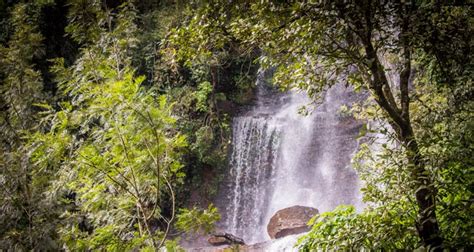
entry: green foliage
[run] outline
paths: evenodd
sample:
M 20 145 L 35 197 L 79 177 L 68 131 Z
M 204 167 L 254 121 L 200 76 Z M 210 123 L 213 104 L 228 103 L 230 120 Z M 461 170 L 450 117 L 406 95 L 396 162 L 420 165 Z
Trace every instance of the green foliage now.
M 412 249 L 417 239 L 415 230 L 410 229 L 411 220 L 404 215 L 403 207 L 407 207 L 407 203 L 402 205 L 393 205 L 389 208 L 382 209 L 374 208 L 366 211 L 360 214 L 357 214 L 353 206 L 339 206 L 335 210 L 316 216 L 308 223 L 312 228 L 309 234 L 300 238 L 298 243 L 299 249 L 303 251 L 326 250 L 381 250 L 386 249 L 391 250 Z
M 173 208 L 175 207 L 174 187 L 182 182 L 184 174 L 181 170 L 179 150 L 187 145 L 185 137 L 172 129 L 176 121 L 164 96 L 160 96 L 152 90 L 145 90 L 141 87 L 144 77 L 135 77 L 130 67 L 130 59 L 127 54 L 129 48 L 134 45 L 133 11 L 130 5 L 122 5 L 113 30 L 102 33 L 96 45 L 84 49 L 83 54 L 71 68 L 65 69 L 59 65 L 55 67 L 60 89 L 70 101 L 62 102 L 60 111 L 51 108 L 45 122 L 49 129 L 44 133 L 38 132 L 30 137 L 32 141 L 32 160 L 41 170 L 53 166 L 57 171 L 58 177 L 50 191 L 58 200 L 65 191 L 73 192 L 75 196 L 71 204 L 75 205 L 74 210 L 67 210 L 62 215 L 63 222 L 59 230 L 60 239 L 71 249 L 85 249 L 128 250 L 138 248 L 158 248 L 163 246 L 169 229 L 174 217 L 174 212 L 169 216 L 163 212 L 164 202 L 170 201 Z M 161 219 L 167 223 L 167 227 L 163 230 L 154 223 Z M 67 144 L 58 146 L 50 144 L 70 140 Z M 80 28 L 68 32 L 75 33 L 82 33 Z M 59 160 L 55 158 L 57 153 L 61 153 Z M 51 161 L 58 161 L 52 166 Z
M 196 137 L 195 143 L 193 145 L 193 149 L 197 152 L 198 156 L 201 160 L 206 158 L 206 154 L 209 153 L 210 150 L 209 150 L 211 146 L 209 145 L 214 139 L 212 128 L 208 126 L 203 126 L 197 130 L 195 137 Z
M 199 209 L 195 207 L 191 209 L 181 209 L 177 217 L 176 227 L 182 231 L 202 232 L 206 234 L 211 233 L 214 229 L 214 223 L 220 220 L 220 216 L 218 212 L 217 208 L 210 204 L 207 209 Z
M 80 91 L 74 95 L 83 95 L 80 104 L 76 104 L 80 109 L 63 110 L 52 115 L 60 120 L 51 122 L 52 134 L 63 139 L 62 134 L 72 134 L 71 138 L 83 137 L 81 141 L 74 143 L 73 149 L 68 149 L 72 153 L 61 165 L 59 182 L 64 183 L 58 190 L 66 189 L 77 193 L 76 203 L 79 207 L 77 212 L 66 212 L 62 217 L 73 220 L 85 215 L 95 231 L 91 234 L 83 236 L 79 243 L 93 249 L 111 249 L 118 244 L 122 246 L 141 246 L 156 243 L 153 239 L 162 239 L 161 235 L 152 231 L 149 223 L 154 219 L 165 218 L 161 209 L 163 197 L 171 197 L 174 202 L 173 184 L 180 184 L 184 175 L 181 171 L 176 150 L 185 146 L 185 138 L 181 135 L 174 133 L 172 129 L 175 119 L 169 115 L 170 110 L 163 96 L 158 97 L 139 88 L 143 78 L 134 79 L 131 72 L 123 72 L 123 79 L 116 79 L 117 72 L 99 72 L 105 76 L 111 76 L 99 85 L 91 83 L 82 86 L 87 93 Z M 61 234 L 66 244 L 74 244 L 79 241 L 74 228 L 77 224 L 74 220 L 61 229 Z M 39 157 L 48 156 L 48 152 L 39 152 L 41 148 L 32 154 Z M 48 142 L 35 140 L 35 145 L 47 145 Z M 34 135 L 32 139 L 42 139 Z M 133 237 L 128 241 L 126 237 Z M 78 131 L 80 135 L 73 134 Z M 140 232 L 136 231 L 137 226 Z
M 209 95 L 212 91 L 212 87 L 210 83 L 206 81 L 199 84 L 195 95 L 196 97 L 196 99 L 197 111 L 202 112 L 207 112 L 208 110 L 208 97 Z
M 226 24 L 226 17 L 220 13 L 226 13 L 225 5 L 215 2 L 216 3 L 204 4 L 195 12 L 190 12 L 189 19 L 185 24 L 177 29 L 172 30 L 169 39 L 169 43 L 173 46 L 167 48 L 168 53 L 178 60 L 183 61 L 185 66 L 191 67 L 197 62 L 212 65 L 219 64 L 225 57 L 227 53 L 225 45 L 230 42 L 230 38 L 225 34 L 225 30 L 221 29 L 221 26 Z M 191 9 L 193 6 L 189 6 Z
M 102 30 L 101 26 L 105 25 L 106 20 L 107 18 L 106 14 L 101 8 L 101 1 L 91 0 L 82 1 L 80 0 L 73 0 L 69 2 L 69 11 L 68 16 L 69 22 L 65 30 L 72 38 L 76 42 L 80 44 L 97 41 L 101 35 Z
M 39 33 L 38 22 L 39 12 L 42 6 L 36 2 L 15 4 L 12 8 L 10 21 L 12 33 L 6 47 L 0 46 L 0 188 L 0 250 L 12 249 L 17 250 L 44 249 L 57 249 L 57 245 L 54 240 L 55 209 L 44 198 L 44 192 L 50 176 L 54 175 L 48 170 L 43 171 L 35 168 L 28 159 L 30 151 L 25 144 L 26 135 L 35 130 L 38 117 L 34 104 L 44 101 L 47 97 L 43 90 L 42 78 L 34 63 L 37 58 L 43 55 L 43 36 Z
M 466 79 L 464 75 L 456 76 L 455 83 L 449 83 L 457 88 L 445 88 L 442 82 L 435 86 L 427 84 L 433 79 L 432 73 L 438 74 L 427 67 L 427 71 L 415 80 L 417 84 L 417 99 L 413 107 L 413 117 L 416 124 L 422 152 L 433 176 L 435 185 L 438 190 L 438 210 L 442 227 L 445 232 L 446 244 L 451 247 L 460 247 L 474 243 L 473 236 L 473 224 L 470 217 L 474 209 L 472 203 L 473 194 L 472 190 L 474 175 L 473 169 L 474 163 L 472 158 L 474 154 L 472 146 L 474 133 L 472 109 L 474 105 L 473 101 L 465 98 L 465 94 L 473 91 L 474 87 L 471 80 Z M 473 71 L 467 65 L 464 71 Z M 453 70 L 452 74 L 457 75 Z
M 33 118 L 35 111 L 33 104 L 41 101 L 45 97 L 42 93 L 42 79 L 39 71 L 36 70 L 33 62 L 35 58 L 42 55 L 44 53 L 42 44 L 43 36 L 39 33 L 37 23 L 37 18 L 39 6 L 32 4 L 17 4 L 12 12 L 12 16 L 11 21 L 14 31 L 7 47 L 0 47 L 0 70 L 5 76 L 0 89 L 0 98 L 5 109 L 2 110 L 1 121 L 2 132 L 9 132 L 10 136 L 14 134 L 12 131 L 19 130 L 26 130 L 32 127 Z

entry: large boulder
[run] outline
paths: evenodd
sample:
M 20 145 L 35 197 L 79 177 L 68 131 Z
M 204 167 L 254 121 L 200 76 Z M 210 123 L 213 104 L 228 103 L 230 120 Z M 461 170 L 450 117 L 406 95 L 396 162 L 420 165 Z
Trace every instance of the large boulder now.
M 296 205 L 291 207 L 285 208 L 278 211 L 273 215 L 267 227 L 267 231 L 269 235 L 272 239 L 280 238 L 288 235 L 297 234 L 309 231 L 310 227 L 306 225 L 310 219 L 315 215 L 319 213 L 317 209 L 310 207 L 300 206 Z

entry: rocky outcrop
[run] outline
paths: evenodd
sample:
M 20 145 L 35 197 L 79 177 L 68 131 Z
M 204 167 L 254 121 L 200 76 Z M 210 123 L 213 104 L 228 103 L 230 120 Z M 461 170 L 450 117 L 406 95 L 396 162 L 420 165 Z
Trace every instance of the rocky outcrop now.
M 301 206 L 296 205 L 291 207 L 285 208 L 278 211 L 273 215 L 267 227 L 267 231 L 269 235 L 272 239 L 280 238 L 288 235 L 297 234 L 309 231 L 311 227 L 307 226 L 307 222 L 315 215 L 319 213 L 317 209 L 309 207 Z

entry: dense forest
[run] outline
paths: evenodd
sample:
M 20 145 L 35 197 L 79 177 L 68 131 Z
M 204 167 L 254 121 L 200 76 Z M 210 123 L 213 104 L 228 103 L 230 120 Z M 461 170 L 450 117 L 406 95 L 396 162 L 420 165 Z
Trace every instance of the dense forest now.
M 403 250 L 438 251 L 454 249 L 472 250 L 474 246 L 474 111 L 473 58 L 471 52 L 473 28 L 473 5 L 469 1 L 395 0 L 276 1 L 86 0 L 1 0 L 0 8 L 0 251 L 159 251 L 182 251 L 181 240 L 188 234 L 212 234 L 223 212 L 213 204 L 227 173 L 232 141 L 232 119 L 255 102 L 257 76 L 261 69 L 270 70 L 268 81 L 281 92 L 305 92 L 312 100 L 300 113 L 311 113 L 334 85 L 341 84 L 363 97 L 350 106 L 342 106 L 338 112 L 361 122 L 358 149 L 351 161 L 362 183 L 361 190 L 365 208 L 359 211 L 347 204 L 315 216 L 309 223 L 311 230 L 300 237 L 294 248 L 301 251 L 352 250 Z M 372 148 L 376 138 L 385 140 L 376 148 Z

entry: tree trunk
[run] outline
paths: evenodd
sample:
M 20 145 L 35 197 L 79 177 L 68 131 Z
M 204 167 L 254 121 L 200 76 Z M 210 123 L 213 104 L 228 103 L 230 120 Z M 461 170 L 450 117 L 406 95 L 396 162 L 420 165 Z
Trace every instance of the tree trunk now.
M 402 73 L 400 82 L 401 88 L 401 109 L 397 107 L 383 67 L 378 58 L 376 52 L 368 38 L 365 42 L 367 58 L 372 61 L 370 69 L 373 75 L 369 87 L 375 94 L 377 103 L 387 114 L 389 118 L 389 123 L 396 133 L 399 141 L 404 143 L 413 179 L 415 183 L 415 196 L 418 207 L 418 219 L 416 224 L 415 224 L 424 246 L 430 250 L 435 251 L 441 250 L 443 241 L 441 237 L 435 211 L 435 191 L 433 187 L 431 179 L 423 163 L 417 142 L 414 136 L 409 113 L 409 105 L 408 82 L 410 77 L 407 71 L 411 68 L 408 60 L 406 68 Z
M 435 195 L 436 195 L 430 176 L 423 163 L 416 139 L 414 137 L 410 125 L 409 125 L 406 133 L 402 131 L 401 136 L 406 148 L 406 153 L 408 158 L 409 164 L 411 167 L 416 189 L 415 194 L 416 201 L 418 205 L 418 218 L 416 226 L 420 239 L 421 238 L 424 245 L 429 251 L 442 251 L 442 245 L 443 241 L 440 235 L 440 230 L 436 215 Z

